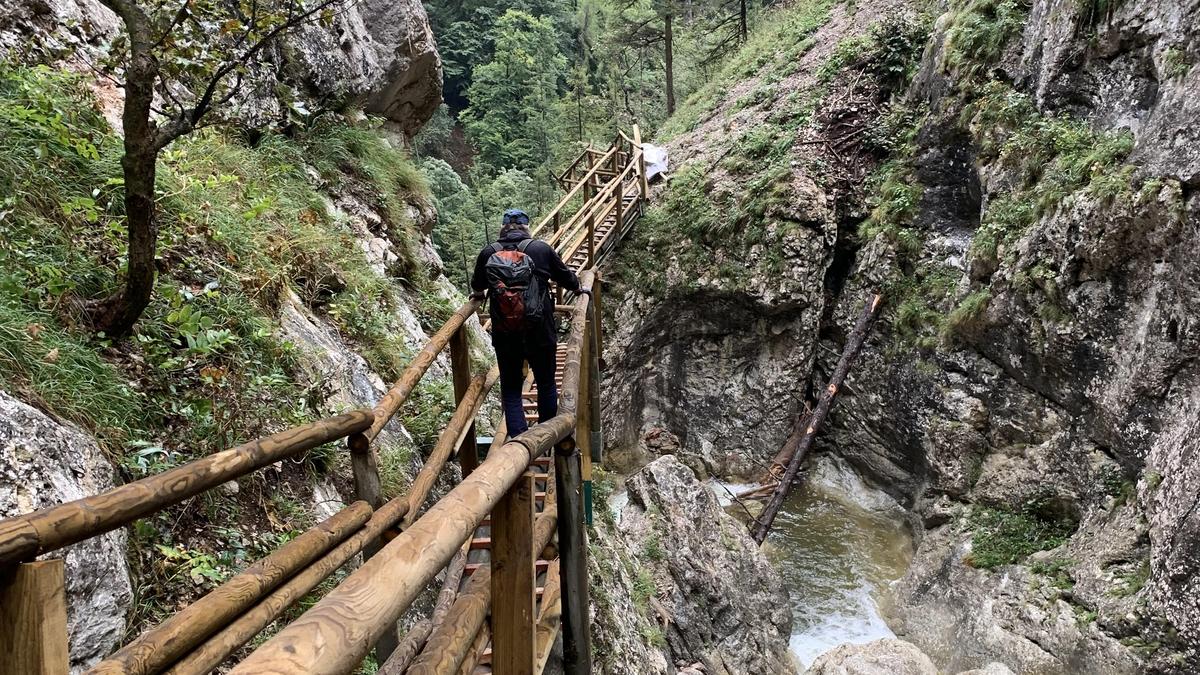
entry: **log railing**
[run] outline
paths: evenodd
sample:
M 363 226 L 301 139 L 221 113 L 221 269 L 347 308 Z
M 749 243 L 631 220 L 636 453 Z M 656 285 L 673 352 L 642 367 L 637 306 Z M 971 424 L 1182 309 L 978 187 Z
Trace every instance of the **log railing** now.
M 446 605 L 422 642 L 405 661 L 410 673 L 470 672 L 490 642 L 494 673 L 540 673 L 557 633 L 563 631 L 567 673 L 590 673 L 584 512 L 590 497 L 590 464 L 600 445 L 598 380 L 600 283 L 593 268 L 640 213 L 647 194 L 639 134 L 635 126 L 633 140 L 621 133 L 607 151 L 587 149 L 563 177 L 571 187 L 538 228 L 556 227 L 547 239 L 567 259 L 587 246 L 588 256 L 573 263 L 593 295 L 580 295 L 555 308 L 570 317 L 557 416 L 512 439 L 505 439 L 503 423 L 484 462 L 476 454 L 474 421 L 498 377 L 497 369 L 471 373 L 468 324 L 481 302 L 467 301 L 438 329 L 373 409 L 350 412 L 284 431 L 93 496 L 0 521 L 0 673 L 65 673 L 67 643 L 62 560 L 34 561 L 36 557 L 126 525 L 254 471 L 326 443 L 346 439 L 357 500 L 122 647 L 87 673 L 194 674 L 211 672 L 361 552 L 365 562 L 307 612 L 235 667 L 238 673 L 350 673 L 373 648 L 382 665 L 398 643 L 395 622 L 432 578 L 457 557 L 460 576 L 475 529 L 490 515 L 492 558 L 459 589 L 457 581 L 446 589 Z M 382 492 L 375 441 L 404 405 L 433 363 L 448 349 L 457 408 L 406 494 L 387 500 Z M 421 513 L 435 482 L 455 452 L 464 478 L 452 491 Z M 532 464 L 553 451 L 554 472 L 545 489 L 545 507 L 534 515 Z M 534 565 L 541 550 L 557 551 L 560 558 Z M 582 206 L 567 218 L 560 214 L 582 193 Z M 544 573 L 539 606 L 534 594 L 538 572 Z

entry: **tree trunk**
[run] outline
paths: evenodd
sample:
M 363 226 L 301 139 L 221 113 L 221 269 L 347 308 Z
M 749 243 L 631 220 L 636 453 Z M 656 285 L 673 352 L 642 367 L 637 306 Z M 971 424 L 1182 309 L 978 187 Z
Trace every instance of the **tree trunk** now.
M 872 324 L 880 310 L 882 297 L 876 293 L 866 306 L 862 315 L 847 339 L 842 355 L 829 382 L 804 426 L 802 417 L 803 431 L 786 469 L 771 499 L 757 521 L 753 535 L 758 544 L 762 544 L 785 499 L 793 486 L 800 467 L 817 433 L 829 412 L 855 358 L 861 349 Z
M 123 288 L 98 303 L 92 310 L 93 322 L 97 330 L 111 337 L 122 337 L 129 334 L 150 300 L 155 280 L 155 260 L 157 233 L 155 206 L 156 161 L 159 149 L 157 128 L 150 118 L 156 80 L 158 76 L 158 63 L 151 55 L 136 55 L 130 60 L 125 87 L 126 96 L 122 116 L 124 139 L 124 154 L 122 161 L 125 194 L 124 201 L 128 239 L 127 266 Z
M 744 44 L 748 37 L 747 0 L 740 0 L 739 27 L 740 39 Z
M 673 14 L 669 12 L 664 15 L 664 36 L 666 97 L 667 115 L 674 114 L 676 107 L 674 84 L 673 41 Z

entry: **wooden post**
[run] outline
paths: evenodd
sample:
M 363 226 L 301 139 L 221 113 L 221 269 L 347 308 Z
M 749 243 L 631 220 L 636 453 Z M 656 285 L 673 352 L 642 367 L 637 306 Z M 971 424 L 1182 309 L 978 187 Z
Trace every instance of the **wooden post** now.
M 648 181 L 646 173 L 644 150 L 641 139 L 641 134 L 639 126 L 635 124 L 633 128 L 633 132 L 634 136 L 633 141 L 636 146 L 637 160 L 639 165 L 637 171 L 639 179 L 641 198 L 644 200 L 648 199 Z
M 583 476 L 585 483 L 588 521 L 591 525 L 591 505 L 592 463 L 601 463 L 603 455 L 602 415 L 600 389 L 600 345 L 601 323 L 599 300 L 601 283 L 598 274 L 593 281 L 593 293 L 589 307 L 590 316 L 588 357 L 586 365 L 588 372 L 587 401 L 584 402 L 589 408 L 587 428 L 590 436 L 590 451 L 583 459 Z
M 467 328 L 465 324 L 455 332 L 450 341 L 450 356 L 455 399 L 456 405 L 461 403 L 472 380 L 468 337 Z M 475 445 L 475 426 L 473 420 L 467 430 L 466 435 L 458 449 L 458 457 L 462 470 L 463 477 L 469 475 L 478 465 L 478 457 Z
M 580 452 L 575 443 L 569 438 L 555 446 L 555 473 L 558 507 L 558 532 L 561 575 L 563 652 L 563 667 L 565 675 L 591 675 L 591 651 L 589 610 L 590 602 L 587 578 L 587 546 L 584 516 Z
M 618 181 L 614 189 L 616 198 L 615 213 L 615 236 L 619 237 L 623 229 L 623 213 L 624 189 L 621 181 Z
M 377 509 L 383 505 L 382 491 L 376 454 L 367 437 L 361 433 L 350 435 L 348 442 L 351 458 L 351 465 L 356 495 L 359 500 L 367 502 L 373 509 Z M 386 661 L 399 643 L 399 634 L 394 624 L 389 630 L 385 630 L 375 645 L 377 662 L 382 663 Z M 368 542 L 364 547 L 362 552 L 364 560 L 371 558 L 382 548 L 385 542 L 381 537 Z
M 591 430 L 593 426 L 590 395 L 592 388 L 592 375 L 590 367 L 593 339 L 592 331 L 594 324 L 592 319 L 593 305 L 589 304 L 585 334 L 580 353 L 580 372 L 578 396 L 577 426 L 574 437 L 581 463 L 580 472 L 582 483 L 582 494 L 584 517 L 586 523 L 591 524 L 591 496 L 590 492 L 591 458 L 594 451 Z
M 534 494 L 535 490 L 533 473 L 526 472 L 498 503 L 492 515 L 491 584 L 492 588 L 493 670 L 498 675 L 526 675 L 532 673 L 535 656 L 535 552 L 533 546 Z
M 878 315 L 883 297 L 876 293 L 865 307 L 862 315 L 847 339 L 843 352 L 832 376 L 810 417 L 793 455 L 775 491 L 763 512 L 756 520 L 753 536 L 758 544 L 762 544 L 797 476 L 799 469 L 821 425 L 828 414 L 853 361 L 862 347 L 873 322 Z
M 65 675 L 69 668 L 64 562 L 61 558 L 14 565 L 0 572 L 0 675 Z
M 603 355 L 602 312 L 602 305 L 601 301 L 602 291 L 602 282 L 598 270 L 591 287 L 592 293 L 590 300 L 591 309 L 589 310 L 594 312 L 593 319 L 595 325 L 594 346 L 595 347 L 593 357 L 598 362 L 602 359 Z
M 374 509 L 378 509 L 383 503 L 381 485 L 378 468 L 377 458 L 368 440 L 364 434 L 358 433 L 350 436 L 347 440 L 351 458 L 351 465 L 356 495 L 359 500 L 364 501 Z
M 588 262 L 585 269 L 592 269 L 595 265 L 595 249 L 594 245 L 595 235 L 595 211 L 588 213 L 587 220 L 587 240 Z

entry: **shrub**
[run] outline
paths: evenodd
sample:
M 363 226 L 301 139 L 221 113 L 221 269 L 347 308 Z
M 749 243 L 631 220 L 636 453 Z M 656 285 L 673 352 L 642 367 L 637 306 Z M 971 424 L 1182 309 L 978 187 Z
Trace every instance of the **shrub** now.
M 1074 532 L 1076 522 L 1066 517 L 1049 517 L 1034 505 L 1028 505 L 1019 512 L 988 508 L 979 508 L 972 514 L 971 525 L 973 529 L 972 548 L 968 562 L 976 568 L 993 569 L 1002 565 L 1013 564 L 1033 553 L 1058 547 Z
M 981 76 L 989 66 L 999 60 L 1007 44 L 1023 30 L 1029 11 L 1029 3 L 1025 0 L 953 0 L 950 5 L 949 17 L 946 28 L 942 67 L 969 79 Z

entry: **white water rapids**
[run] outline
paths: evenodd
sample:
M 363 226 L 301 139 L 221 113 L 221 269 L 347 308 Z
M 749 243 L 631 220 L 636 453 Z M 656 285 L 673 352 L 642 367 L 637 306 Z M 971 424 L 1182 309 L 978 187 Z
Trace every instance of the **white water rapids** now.
M 780 513 L 767 540 L 766 552 L 784 579 L 789 592 L 793 616 L 793 632 L 789 646 L 803 669 L 821 654 L 841 644 L 866 642 L 894 635 L 879 613 L 879 603 L 891 584 L 902 576 L 912 558 L 912 541 L 901 509 L 886 495 L 865 485 L 852 471 L 833 460 L 820 458 L 802 485 L 792 492 Z M 727 492 L 717 485 L 713 488 L 723 504 L 731 501 Z M 726 485 L 736 493 L 753 486 Z

